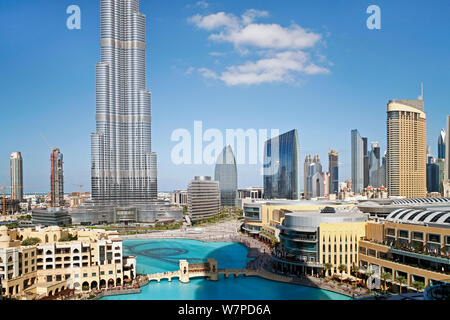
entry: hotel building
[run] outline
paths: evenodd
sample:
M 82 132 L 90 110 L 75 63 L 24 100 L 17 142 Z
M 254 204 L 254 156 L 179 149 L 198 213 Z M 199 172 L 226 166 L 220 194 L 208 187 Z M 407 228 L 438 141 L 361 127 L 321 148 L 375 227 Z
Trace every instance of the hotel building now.
M 390 196 L 402 196 L 408 198 L 419 198 L 427 196 L 426 183 L 426 115 L 424 111 L 424 102 L 420 96 L 418 100 L 393 100 L 388 103 L 387 110 L 387 187 Z
M 196 176 L 194 180 L 191 181 L 188 187 L 188 213 L 192 221 L 196 221 L 210 218 L 219 213 L 220 207 L 220 198 L 219 183 L 211 180 L 211 177 L 207 176 Z
M 237 203 L 237 198 L 238 196 L 237 191 L 238 187 L 237 176 L 237 169 L 235 157 L 231 148 L 231 146 L 226 146 L 222 151 L 218 157 L 215 168 L 215 181 L 219 182 L 220 198 L 220 205 L 228 207 L 235 207 Z

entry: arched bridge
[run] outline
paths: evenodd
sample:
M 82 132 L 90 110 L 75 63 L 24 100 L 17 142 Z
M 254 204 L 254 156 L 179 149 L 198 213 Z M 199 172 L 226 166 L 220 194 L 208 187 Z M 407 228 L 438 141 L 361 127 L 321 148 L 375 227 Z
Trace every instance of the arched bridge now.
M 192 278 L 206 277 L 210 280 L 217 281 L 220 274 L 223 274 L 227 279 L 230 275 L 238 278 L 240 275 L 247 276 L 259 276 L 258 271 L 254 270 L 246 269 L 217 269 L 217 261 L 213 259 L 208 259 L 206 263 L 198 263 L 192 264 L 185 260 L 180 260 L 180 269 L 176 271 L 162 273 L 148 274 L 147 277 L 149 282 L 154 281 L 160 282 L 162 280 L 167 280 L 171 282 L 173 278 L 178 278 L 180 282 L 184 283 L 188 283 Z

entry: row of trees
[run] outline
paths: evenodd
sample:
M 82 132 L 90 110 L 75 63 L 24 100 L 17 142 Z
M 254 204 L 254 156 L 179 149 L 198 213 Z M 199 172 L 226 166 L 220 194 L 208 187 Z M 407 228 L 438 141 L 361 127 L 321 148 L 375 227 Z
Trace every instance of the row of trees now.
M 384 292 L 386 295 L 387 289 L 387 281 L 392 280 L 392 274 L 388 272 L 384 272 L 380 274 L 380 279 L 384 281 Z M 402 289 L 405 284 L 407 284 L 407 279 L 403 276 L 400 275 L 396 277 L 395 281 L 400 287 L 400 293 L 402 293 Z M 411 286 L 418 291 L 422 291 L 425 287 L 424 282 L 418 281 L 413 281 Z M 360 270 L 359 266 L 353 265 L 351 268 L 352 273 L 354 273 L 359 279 L 360 275 Z M 333 268 L 333 264 L 329 263 L 324 263 L 325 275 Z M 343 264 L 338 265 L 338 270 L 341 274 L 341 278 L 343 272 L 347 269 L 347 265 Z M 369 278 L 375 274 L 375 270 L 370 269 L 365 272 L 365 275 Z

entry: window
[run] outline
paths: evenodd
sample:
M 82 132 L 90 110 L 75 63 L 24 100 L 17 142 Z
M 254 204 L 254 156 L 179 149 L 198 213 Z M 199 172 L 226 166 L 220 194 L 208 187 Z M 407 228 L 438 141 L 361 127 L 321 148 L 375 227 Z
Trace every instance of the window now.
M 367 253 L 369 256 L 376 257 L 376 250 L 372 249 L 368 249 Z
M 107 272 L 111 275 L 113 274 L 113 271 L 111 271 Z
M 409 239 L 409 231 L 407 230 L 398 230 L 398 235 L 399 237 Z
M 101 271 L 100 274 L 103 275 L 106 273 L 103 271 Z
M 79 274 L 75 274 L 74 276 L 75 278 L 79 278 Z
M 424 237 L 422 232 L 415 232 L 415 230 L 412 234 L 412 238 L 415 240 L 418 240 L 423 241 Z
M 386 230 L 386 235 L 391 236 L 395 236 L 395 230 L 396 229 L 388 228 Z
M 52 282 L 53 280 L 52 276 L 47 276 L 46 278 L 47 282 Z
M 89 276 L 88 275 L 87 273 L 83 273 L 83 277 L 85 278 Z
M 121 273 L 121 270 L 117 270 L 117 273 Z
M 428 234 L 428 242 L 440 243 L 441 239 L 441 236 L 437 234 Z

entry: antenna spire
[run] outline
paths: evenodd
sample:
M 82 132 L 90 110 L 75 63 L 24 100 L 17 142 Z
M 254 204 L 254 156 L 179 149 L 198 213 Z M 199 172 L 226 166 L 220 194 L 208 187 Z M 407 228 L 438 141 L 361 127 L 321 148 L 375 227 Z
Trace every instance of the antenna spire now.
M 418 98 L 418 100 L 422 100 L 423 102 L 424 95 L 423 82 L 421 82 L 421 94 Z

